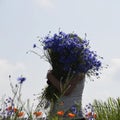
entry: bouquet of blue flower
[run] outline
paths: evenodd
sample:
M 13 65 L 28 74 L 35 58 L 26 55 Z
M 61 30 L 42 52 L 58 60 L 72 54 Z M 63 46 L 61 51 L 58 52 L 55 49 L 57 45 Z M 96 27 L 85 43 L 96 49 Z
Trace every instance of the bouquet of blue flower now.
M 99 76 L 99 71 L 102 67 L 101 61 L 98 59 L 102 58 L 100 57 L 96 54 L 96 52 L 90 50 L 89 41 L 85 39 L 81 39 L 78 35 L 73 33 L 69 33 L 67 34 L 61 31 L 57 34 L 52 35 L 54 36 L 47 35 L 43 40 L 43 46 L 47 60 L 48 60 L 52 67 L 52 72 L 54 76 L 64 84 L 69 73 L 69 77 L 71 77 L 71 76 L 79 73 L 83 73 L 88 76 L 90 77 L 93 76 Z M 45 91 L 45 95 L 48 100 L 52 100 L 51 99 L 54 101 L 57 99 L 56 96 L 60 96 L 61 93 L 51 84 L 49 80 L 48 81 L 48 86 Z

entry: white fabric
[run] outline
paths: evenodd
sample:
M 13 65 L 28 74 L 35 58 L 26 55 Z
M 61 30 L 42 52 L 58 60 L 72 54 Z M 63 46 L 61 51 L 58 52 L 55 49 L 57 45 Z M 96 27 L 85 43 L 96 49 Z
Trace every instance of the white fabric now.
M 81 107 L 82 101 L 82 95 L 84 87 L 85 79 L 82 80 L 81 79 L 73 90 L 71 94 L 67 96 L 62 96 L 64 97 L 60 98 L 60 101 L 63 101 L 64 104 L 63 105 L 59 105 L 59 101 L 57 105 L 56 103 L 53 108 L 53 111 L 51 112 L 55 112 L 60 110 L 64 110 L 66 112 L 74 105 L 76 104 L 79 105 L 80 109 L 79 113 L 77 114 L 79 114 L 77 118 L 82 118 L 83 117 L 82 114 L 82 105 Z

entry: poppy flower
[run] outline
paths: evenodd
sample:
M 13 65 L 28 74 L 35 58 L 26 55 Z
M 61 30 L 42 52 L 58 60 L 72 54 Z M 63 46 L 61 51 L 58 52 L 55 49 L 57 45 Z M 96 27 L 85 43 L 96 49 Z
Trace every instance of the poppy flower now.
M 20 112 L 16 115 L 20 118 L 22 118 L 24 116 L 24 112 Z
M 37 111 L 39 112 L 37 112 L 32 113 L 37 117 L 41 117 L 43 114 L 44 113 Z
M 64 111 L 59 111 L 58 110 L 57 115 L 62 116 L 64 115 Z
M 93 115 L 93 118 L 95 118 L 95 120 L 97 116 L 95 112 Z
M 73 118 L 75 117 L 75 114 L 72 113 L 68 113 L 68 117 Z
M 17 108 L 13 108 L 13 111 L 16 112 L 19 110 Z
M 10 107 L 6 108 L 7 111 L 11 111 L 12 110 L 12 106 L 8 106 Z
M 86 115 L 86 117 L 91 117 L 92 116 L 92 112 L 88 112 Z

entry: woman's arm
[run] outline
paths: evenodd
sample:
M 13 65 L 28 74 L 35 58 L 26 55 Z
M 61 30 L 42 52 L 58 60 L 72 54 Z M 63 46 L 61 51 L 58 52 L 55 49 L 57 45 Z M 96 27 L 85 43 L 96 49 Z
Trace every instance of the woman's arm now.
M 59 92 L 61 92 L 60 83 L 55 77 L 52 73 L 51 69 L 50 71 L 48 71 L 47 75 L 47 79 L 57 88 Z
M 71 79 L 67 85 L 68 86 L 63 86 L 65 87 L 65 91 L 64 95 L 66 95 L 66 96 L 70 94 L 76 86 L 78 82 L 79 81 L 83 79 L 84 79 L 85 75 L 83 74 L 78 74 L 72 79 Z M 59 92 L 63 92 L 61 90 L 61 85 L 60 81 L 57 80 L 52 73 L 52 71 L 48 71 L 47 78 L 58 90 Z
M 74 88 L 75 88 L 79 81 L 85 78 L 85 74 L 77 74 L 73 79 L 72 78 L 68 84 L 68 88 L 65 92 L 65 94 L 66 96 L 70 94 L 70 92 L 71 94 Z

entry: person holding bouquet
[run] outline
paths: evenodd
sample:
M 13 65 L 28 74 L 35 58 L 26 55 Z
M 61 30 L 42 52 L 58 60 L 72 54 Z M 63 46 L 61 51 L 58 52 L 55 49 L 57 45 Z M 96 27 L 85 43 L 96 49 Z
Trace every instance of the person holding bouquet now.
M 89 45 L 89 41 L 85 39 L 81 39 L 78 35 L 73 33 L 69 33 L 67 34 L 59 30 L 59 34 L 55 34 L 52 36 L 48 35 L 42 40 L 44 52 L 45 57 L 50 64 L 52 69 L 48 71 L 47 76 L 47 86 L 44 91 L 43 95 L 47 101 L 49 101 L 51 105 L 50 107 L 50 111 L 49 116 L 53 117 L 57 115 L 62 115 L 63 119 L 63 120 L 67 120 L 69 117 L 74 119 L 75 120 L 86 120 L 83 116 L 82 109 L 82 96 L 84 87 L 85 79 L 86 75 L 88 77 L 95 76 L 99 79 L 99 70 L 101 70 L 102 66 L 101 61 L 98 59 L 102 57 L 99 57 L 93 50 L 92 52 Z
M 69 113 L 71 113 L 75 115 L 75 119 L 73 120 L 87 120 L 83 117 L 82 110 L 82 106 L 81 108 L 82 102 L 81 104 L 82 100 L 82 95 L 84 87 L 85 78 L 85 74 L 77 74 L 74 78 L 70 80 L 68 84 L 67 83 L 66 88 L 64 92 L 64 94 L 61 90 L 60 84 L 61 84 L 59 80 L 56 79 L 52 72 L 52 70 L 50 71 L 48 71 L 47 78 L 50 83 L 53 84 L 54 87 L 58 89 L 57 90 L 62 94 L 62 97 L 57 99 L 59 102 L 54 104 L 52 109 L 51 110 L 52 114 L 56 114 L 54 113 L 57 112 L 58 108 L 60 110 L 64 110 L 63 120 L 64 118 L 65 120 L 67 116 L 68 117 Z

